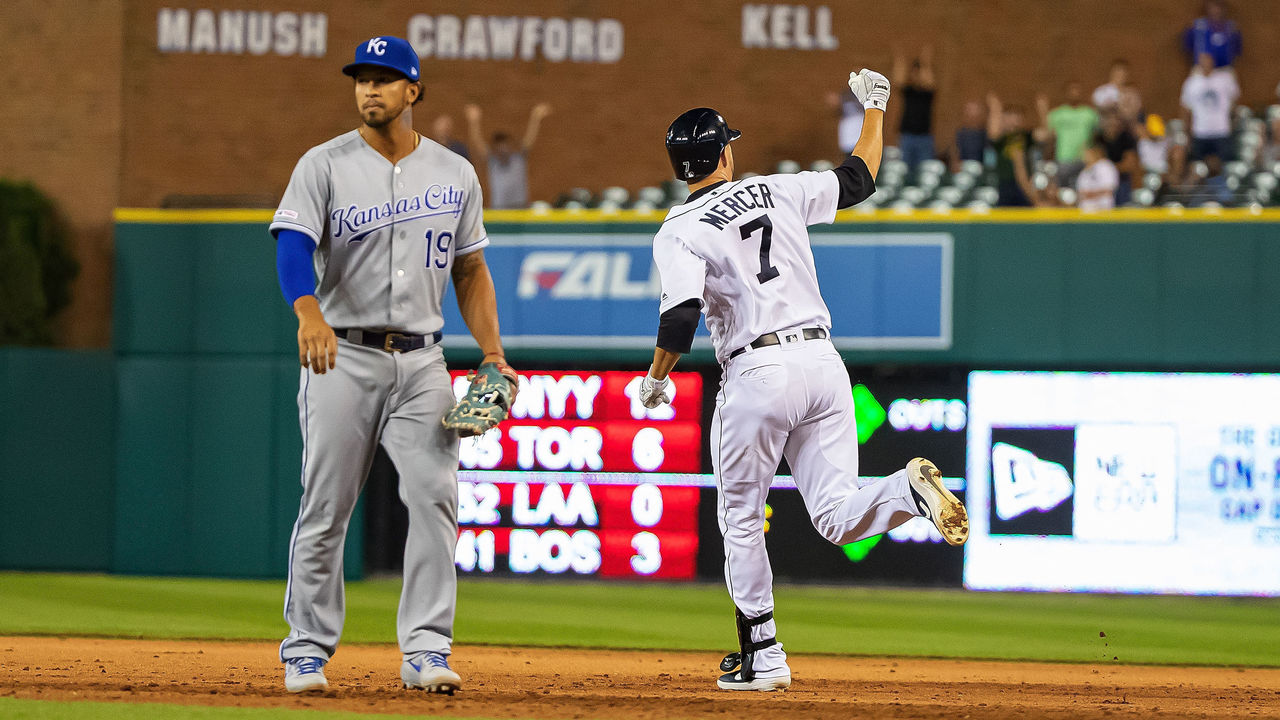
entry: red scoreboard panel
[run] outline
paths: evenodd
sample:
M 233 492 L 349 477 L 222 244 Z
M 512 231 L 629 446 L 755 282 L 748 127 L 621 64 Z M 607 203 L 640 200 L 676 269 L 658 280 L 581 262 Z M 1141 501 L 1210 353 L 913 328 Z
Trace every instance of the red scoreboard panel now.
M 519 391 L 508 420 L 483 436 L 460 443 L 460 465 L 462 469 L 573 472 L 699 472 L 701 468 L 701 439 L 702 379 L 699 373 L 673 373 L 672 403 L 648 410 L 639 402 L 638 389 L 644 373 L 613 371 L 607 372 L 542 372 L 521 374 Z M 468 388 L 465 373 L 453 372 L 454 393 L 460 398 Z
M 644 483 L 642 475 L 632 474 L 610 477 L 570 474 L 463 471 L 459 481 L 459 538 L 455 559 L 460 572 L 540 573 L 625 578 L 692 579 L 696 576 L 699 487 Z M 536 481 L 550 475 L 566 482 Z
M 702 379 L 699 373 L 672 373 L 672 403 L 648 410 L 639 402 L 638 389 L 645 373 L 612 371 L 604 372 L 534 372 L 521 374 L 519 390 L 508 420 L 486 434 L 460 443 L 458 568 L 462 572 L 536 573 L 621 578 L 693 579 L 697 569 L 699 487 L 671 483 L 672 473 L 700 473 L 702 462 Z M 454 394 L 461 398 L 469 384 L 463 372 L 453 372 Z

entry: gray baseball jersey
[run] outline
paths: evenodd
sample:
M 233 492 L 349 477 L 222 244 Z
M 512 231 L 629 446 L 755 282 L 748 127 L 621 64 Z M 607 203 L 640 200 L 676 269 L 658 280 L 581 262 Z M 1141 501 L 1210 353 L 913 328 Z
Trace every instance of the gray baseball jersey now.
M 400 494 L 409 512 L 402 597 L 397 621 L 399 643 L 406 657 L 425 651 L 450 652 L 456 592 L 455 568 L 458 437 L 440 423 L 454 399 L 441 348 L 428 337 L 443 327 L 441 307 L 454 259 L 489 244 L 482 223 L 482 199 L 475 171 L 465 159 L 425 138 L 397 164 L 390 163 L 353 130 L 307 152 L 297 165 L 270 229 L 293 229 L 315 239 L 316 296 L 331 327 L 428 335 L 427 347 L 399 354 L 340 340 L 335 368 L 321 375 L 302 367 L 298 405 L 303 442 L 301 507 L 291 542 L 284 616 L 292 630 L 281 646 L 281 659 L 332 656 L 338 645 L 344 618 L 343 543 L 350 518 L 379 443 L 387 450 L 400 475 Z
M 386 328 L 421 334 L 431 334 L 443 327 L 441 304 L 453 259 L 489 244 L 482 222 L 481 194 L 476 173 L 468 161 L 425 137 L 416 149 L 394 166 L 364 141 L 356 130 L 309 150 L 298 162 L 270 230 L 292 229 L 305 233 L 317 243 L 315 266 L 318 279 L 317 297 L 327 322 L 335 328 Z

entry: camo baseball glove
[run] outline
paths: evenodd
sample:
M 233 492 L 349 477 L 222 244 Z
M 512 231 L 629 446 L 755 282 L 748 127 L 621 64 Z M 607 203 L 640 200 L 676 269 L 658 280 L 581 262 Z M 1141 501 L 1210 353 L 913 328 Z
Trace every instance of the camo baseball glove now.
M 507 363 L 487 362 L 481 364 L 477 370 L 469 376 L 471 383 L 465 396 L 454 405 L 443 418 L 442 423 L 446 428 L 456 431 L 461 437 L 471 437 L 480 435 L 499 424 L 508 415 L 518 387 L 518 375 Z

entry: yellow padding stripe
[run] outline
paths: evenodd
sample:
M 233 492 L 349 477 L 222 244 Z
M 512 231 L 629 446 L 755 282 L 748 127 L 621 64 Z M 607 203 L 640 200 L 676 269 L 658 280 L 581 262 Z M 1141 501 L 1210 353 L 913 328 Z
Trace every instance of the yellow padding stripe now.
M 979 211 L 964 209 L 937 211 L 927 209 L 899 210 L 886 209 L 862 210 L 856 208 L 839 212 L 836 217 L 836 223 L 1060 223 L 1083 222 L 1089 223 L 1251 221 L 1280 222 L 1280 208 L 1169 209 L 1161 208 L 1123 208 L 1101 213 L 1083 213 L 1073 208 L 1008 208 Z M 116 223 L 186 223 L 191 224 L 252 223 L 269 224 L 273 216 L 272 209 L 176 209 L 116 208 L 113 215 Z M 640 212 L 631 210 L 607 212 L 594 209 L 574 210 L 487 210 L 484 215 L 486 223 L 660 223 L 665 216 L 665 211 Z

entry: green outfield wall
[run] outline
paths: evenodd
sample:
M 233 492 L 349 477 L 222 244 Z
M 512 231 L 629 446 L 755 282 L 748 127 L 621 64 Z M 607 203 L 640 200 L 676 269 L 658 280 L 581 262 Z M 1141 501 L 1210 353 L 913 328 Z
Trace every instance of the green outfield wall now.
M 259 577 L 282 576 L 300 491 L 295 322 L 278 292 L 267 212 L 117 212 L 113 351 L 96 353 L 0 348 L 0 446 L 4 451 L 0 489 L 0 567 Z M 1110 223 L 1058 213 L 996 213 L 947 221 L 927 214 L 856 216 L 815 232 L 949 233 L 953 239 L 951 344 L 945 349 L 845 352 L 849 363 L 930 364 L 977 368 L 1272 370 L 1280 368 L 1280 284 L 1273 279 L 1280 262 L 1280 214 L 1265 212 L 1210 215 L 1119 214 Z M 611 233 L 653 233 L 659 218 L 624 214 L 619 222 L 591 213 L 538 219 L 526 213 L 491 213 L 486 222 L 496 245 L 525 233 L 598 236 L 605 246 Z M 580 349 L 532 348 L 510 354 L 513 361 L 580 365 L 585 359 Z M 647 364 L 651 350 L 608 350 L 590 356 L 602 362 Z M 360 518 L 357 512 L 346 557 L 348 576 L 361 575 Z M 899 292 L 911 294 L 913 277 L 903 276 Z M 473 362 L 464 351 L 451 353 L 455 361 Z
M 115 534 L 114 518 L 115 394 L 114 359 L 110 353 L 0 347 L 0 567 L 19 569 L 109 570 L 112 565 Z
M 963 365 L 975 367 L 1111 367 L 1232 369 L 1280 367 L 1280 285 L 1273 278 L 1280 261 L 1280 213 L 1203 215 L 1175 221 L 1144 213 L 1124 222 L 1061 220 L 1060 214 L 1003 212 L 983 222 L 924 221 L 919 214 L 892 221 L 883 214 L 814 228 L 814 232 L 888 234 L 949 233 L 954 239 L 952 341 L 950 349 L 845 352 L 848 361 Z M 259 222 L 122 222 L 117 225 L 117 264 L 114 335 L 116 352 L 123 357 L 141 354 L 187 355 L 294 354 L 296 325 L 280 297 L 274 270 L 274 249 L 264 229 L 268 214 Z M 653 234 L 657 222 L 527 220 L 487 222 L 495 244 L 526 234 L 598 237 L 606 248 L 610 234 Z M 610 353 L 613 359 L 647 363 L 651 350 Z M 551 350 L 532 353 L 550 360 L 580 355 Z M 910 294 L 914 278 L 904 275 L 900 292 Z M 164 211 L 151 211 L 148 220 L 165 219 Z M 526 213 L 492 213 L 501 217 L 529 217 Z

